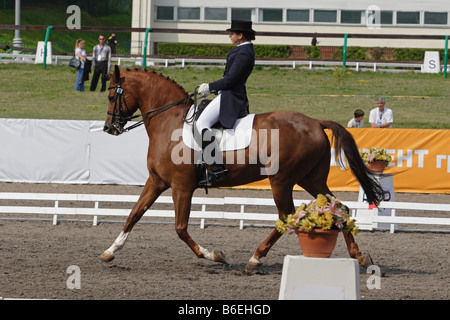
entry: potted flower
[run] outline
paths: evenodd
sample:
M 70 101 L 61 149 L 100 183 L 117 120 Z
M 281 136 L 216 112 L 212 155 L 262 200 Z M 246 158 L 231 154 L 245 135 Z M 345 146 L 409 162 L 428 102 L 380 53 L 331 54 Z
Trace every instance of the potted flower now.
M 335 247 L 339 231 L 344 231 L 356 235 L 358 229 L 355 225 L 355 220 L 350 219 L 347 207 L 339 200 L 328 194 L 326 196 L 319 194 L 316 200 L 312 201 L 308 204 L 301 204 L 294 214 L 290 214 L 282 220 L 278 219 L 276 223 L 276 229 L 281 233 L 288 232 L 297 234 L 303 255 L 309 257 L 316 257 L 329 258 Z
M 367 165 L 371 171 L 381 173 L 383 172 L 385 167 L 389 164 L 392 159 L 392 157 L 388 155 L 386 149 L 381 149 L 377 147 L 371 147 L 369 151 L 370 152 L 361 152 L 361 156 L 363 160 Z

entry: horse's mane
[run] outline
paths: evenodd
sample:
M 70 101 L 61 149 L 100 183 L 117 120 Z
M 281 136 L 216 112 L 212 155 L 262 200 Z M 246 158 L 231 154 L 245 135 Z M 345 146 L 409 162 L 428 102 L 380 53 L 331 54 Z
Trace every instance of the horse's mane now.
M 149 70 L 140 68 L 133 68 L 135 69 L 126 68 L 125 71 L 139 73 L 141 73 L 146 76 L 150 78 L 151 77 L 158 76 L 162 79 L 175 86 L 181 90 L 188 96 L 188 92 L 180 85 L 174 80 L 167 76 L 165 76 L 161 73 L 159 73 L 153 70 Z

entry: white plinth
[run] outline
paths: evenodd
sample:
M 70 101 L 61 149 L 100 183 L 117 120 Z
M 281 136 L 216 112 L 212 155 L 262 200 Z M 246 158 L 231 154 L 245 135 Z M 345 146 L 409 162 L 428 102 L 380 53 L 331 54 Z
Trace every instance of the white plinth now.
M 372 209 L 357 209 L 356 218 L 356 226 L 361 230 L 371 230 L 375 229 L 384 230 L 391 230 L 392 233 L 397 228 L 396 224 L 378 223 L 373 223 L 367 224 L 358 222 L 358 218 L 365 217 L 371 217 L 374 213 Z M 395 202 L 395 193 L 392 174 L 374 174 L 373 177 L 378 180 L 382 188 L 386 193 L 383 201 L 388 201 Z M 395 216 L 395 209 L 380 209 L 376 211 L 378 216 Z M 361 187 L 360 188 L 358 198 L 358 202 L 367 202 L 365 193 Z
M 279 297 L 280 300 L 360 300 L 359 269 L 359 265 L 357 260 L 349 258 L 344 258 L 333 256 L 329 258 L 310 258 L 302 256 L 293 256 L 287 255 L 284 260 Z

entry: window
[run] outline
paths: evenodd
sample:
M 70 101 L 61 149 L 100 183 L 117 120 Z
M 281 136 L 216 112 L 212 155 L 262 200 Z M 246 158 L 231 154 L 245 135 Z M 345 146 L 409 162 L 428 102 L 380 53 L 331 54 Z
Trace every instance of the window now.
M 336 23 L 337 19 L 337 11 L 333 10 L 314 10 L 314 22 L 331 22 Z
M 157 17 L 155 17 L 159 20 L 174 20 L 174 7 L 166 6 L 157 6 Z
M 448 13 L 446 12 L 425 12 L 424 15 L 424 23 L 426 24 L 430 24 L 447 25 L 448 23 Z
M 341 23 L 357 24 L 361 24 L 362 18 L 362 16 L 363 18 L 365 13 L 363 11 L 349 10 L 342 10 L 341 13 Z
M 178 7 L 178 19 L 181 20 L 200 20 L 200 8 L 186 7 Z
M 393 24 L 393 12 L 391 11 L 381 11 L 380 14 L 381 24 Z
M 372 10 L 369 12 L 367 12 L 366 22 L 368 26 L 371 25 L 387 25 L 385 24 L 392 25 L 393 23 L 393 12 L 391 11 L 380 11 Z
M 270 22 L 282 22 L 283 18 L 282 11 L 282 9 L 260 9 L 259 12 L 259 21 Z
M 205 16 L 205 20 L 227 20 L 227 8 L 205 8 L 205 13 L 204 11 Z
M 253 9 L 234 8 L 232 8 L 231 17 L 232 20 L 240 20 L 253 21 L 252 18 L 252 13 Z
M 420 12 L 397 12 L 397 23 L 400 24 L 420 24 Z
M 292 10 L 288 9 L 286 13 L 287 14 L 286 19 L 286 21 L 291 22 L 309 22 L 309 10 Z

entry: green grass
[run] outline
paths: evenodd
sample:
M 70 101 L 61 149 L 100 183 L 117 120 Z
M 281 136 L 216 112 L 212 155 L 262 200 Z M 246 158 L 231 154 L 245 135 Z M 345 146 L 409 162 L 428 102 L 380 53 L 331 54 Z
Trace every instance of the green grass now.
M 66 13 L 68 5 L 65 1 L 56 1 L 53 3 L 26 3 L 22 4 L 21 13 L 21 25 L 63 26 L 65 26 L 70 14 Z M 92 48 L 98 43 L 98 36 L 99 32 L 92 32 L 80 31 L 75 29 L 71 30 L 68 29 L 64 31 L 51 31 L 49 40 L 53 42 L 66 42 L 73 43 L 74 48 L 75 42 L 79 37 L 86 41 L 85 49 L 89 52 L 92 52 Z M 120 27 L 131 27 L 131 15 L 116 14 L 100 17 L 95 17 L 90 15 L 81 10 L 81 26 L 97 26 Z M 22 30 L 20 35 L 24 43 L 27 42 L 35 43 L 45 40 L 46 30 L 30 31 L 32 30 Z M 0 24 L 15 24 L 15 9 L 0 10 Z M 0 30 L 0 43 L 5 42 L 13 46 L 14 30 Z M 131 32 L 124 32 L 122 33 L 117 33 L 117 37 L 118 41 L 126 41 L 131 39 Z M 106 32 L 105 37 L 111 35 Z
M 256 68 L 247 82 L 251 113 L 260 113 L 278 110 L 295 110 L 314 118 L 334 120 L 345 126 L 352 117 L 354 109 L 359 108 L 366 112 L 365 121 L 368 127 L 368 118 L 370 110 L 375 107 L 375 100 L 377 96 L 383 95 L 387 97 L 386 106 L 394 110 L 394 128 L 419 128 L 450 129 L 450 81 L 441 75 L 405 73 L 401 74 L 374 73 L 370 72 L 353 73 L 339 81 L 333 71 L 313 71 L 270 68 Z M 46 69 L 39 65 L 0 64 L 0 117 L 5 118 L 69 119 L 92 120 L 105 120 L 108 99 L 106 93 L 100 93 L 98 88 L 96 92 L 74 92 L 75 70 L 65 66 L 47 65 Z M 222 77 L 223 68 L 211 68 L 203 70 L 196 68 L 173 68 L 156 70 L 170 77 L 191 93 L 200 83 L 213 81 Z M 84 86 L 89 87 L 90 82 L 86 82 Z

